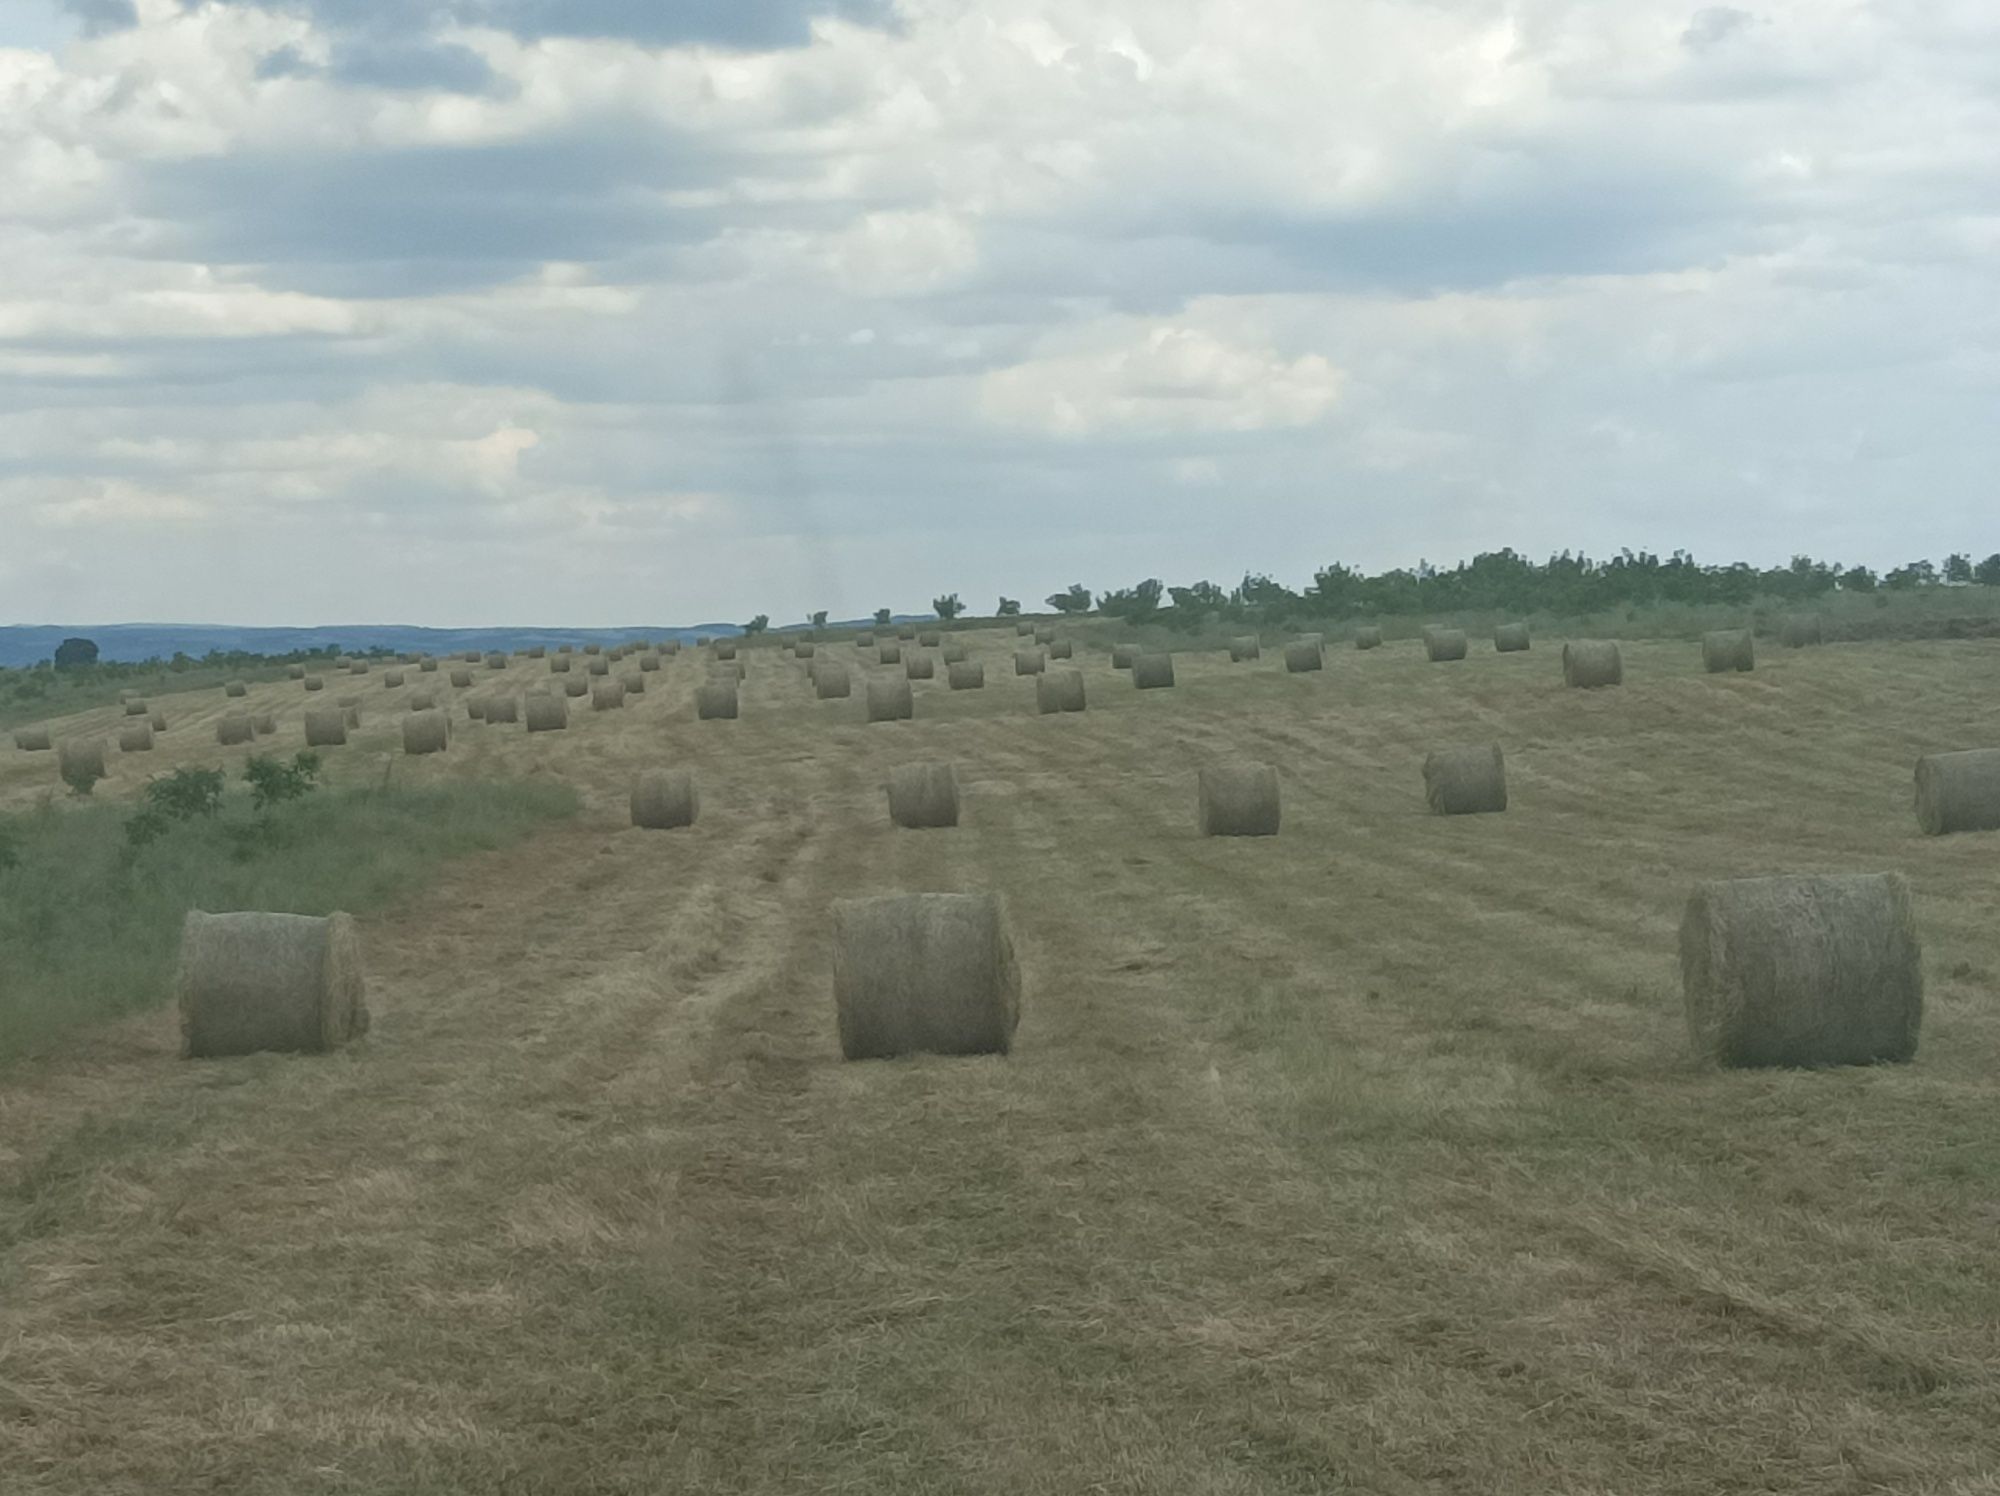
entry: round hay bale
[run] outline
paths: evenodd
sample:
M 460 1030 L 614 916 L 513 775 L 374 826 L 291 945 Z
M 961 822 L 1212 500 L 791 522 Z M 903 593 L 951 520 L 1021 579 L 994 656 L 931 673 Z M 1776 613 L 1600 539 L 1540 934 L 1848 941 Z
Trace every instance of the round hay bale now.
M 935 677 L 935 661 L 932 656 L 918 651 L 912 651 L 906 655 L 904 662 L 906 680 L 929 680 Z
M 1288 673 L 1303 673 L 1321 671 L 1324 667 L 1322 648 L 1316 641 L 1293 641 L 1287 643 L 1284 650 L 1284 661 Z
M 893 665 L 902 663 L 902 651 L 900 643 L 894 642 L 887 642 L 878 647 L 878 663 L 886 665 Z
M 1056 629 L 1052 626 L 1041 626 L 1033 629 L 1033 640 L 1039 646 L 1045 647 L 1054 643 L 1056 638 Z
M 16 730 L 13 736 L 16 749 L 20 751 L 51 751 L 53 744 L 51 731 L 46 725 L 23 728 Z
M 168 720 L 163 710 L 155 710 L 150 714 L 149 724 L 155 735 L 167 732 L 168 727 Z
M 662 642 L 660 651 L 664 656 L 671 657 L 678 656 L 682 648 L 681 640 L 675 639 Z
M 1378 626 L 1364 626 L 1356 629 L 1354 635 L 1354 643 L 1357 650 L 1367 651 L 1379 648 L 1383 642 L 1382 629 Z
M 1898 873 L 1762 877 L 1701 883 L 1693 892 L 1680 929 L 1680 949 L 1685 1009 L 1695 1055 L 1722 1066 L 1819 1066 L 1908 1061 L 1917 1049 L 1923 998 L 1921 955 L 1908 881 Z
M 908 829 L 954 828 L 959 822 L 959 791 L 953 766 L 948 763 L 931 762 L 897 766 L 892 770 L 886 786 L 890 818 L 896 826 Z
M 349 673 L 354 677 L 364 676 L 369 673 L 371 668 L 368 661 L 356 659 L 349 667 Z
M 486 655 L 484 663 L 488 670 L 497 671 L 509 668 L 509 663 L 506 655 L 496 652 Z
M 937 648 L 941 641 L 941 633 L 937 630 L 922 630 L 917 635 L 917 641 L 922 648 Z
M 129 716 L 146 716 L 151 710 L 147 702 L 137 697 L 132 697 L 125 700 L 124 705 L 124 715 Z
M 620 677 L 621 683 L 624 687 L 628 696 L 641 695 L 646 692 L 646 682 L 643 673 L 633 670 Z
M 602 653 L 602 645 L 597 643 L 588 643 L 583 646 L 583 653 L 587 656 L 596 656 Z M 696 640 L 698 645 L 704 641 Z
M 913 691 L 907 678 L 871 679 L 866 683 L 866 695 L 867 722 L 911 720 L 914 715 Z
M 344 654 L 338 654 L 333 661 L 333 667 L 336 671 L 344 673 L 350 668 L 353 662 L 352 657 Z
M 1588 689 L 1622 685 L 1622 658 L 1619 645 L 1612 641 L 1571 641 L 1564 645 L 1562 653 L 1563 676 L 1567 686 Z
M 184 919 L 176 983 L 184 1057 L 195 1058 L 241 1055 L 265 1051 L 321 1053 L 328 1051 L 367 1031 L 366 983 L 354 920 L 343 912 L 324 917 L 258 912 L 211 914 L 191 910 Z
M 397 663 L 406 666 L 416 664 L 418 657 L 415 653 L 405 652 L 399 652 L 396 657 Z
M 455 688 L 462 689 L 471 688 L 473 681 L 473 676 L 470 671 L 462 668 L 454 668 L 449 675 L 450 684 Z
M 445 751 L 449 740 L 449 725 L 447 716 L 441 711 L 410 713 L 403 720 L 402 731 L 403 745 L 406 755 L 424 755 Z
M 275 714 L 269 713 L 256 713 L 251 716 L 252 727 L 257 736 L 267 736 L 275 734 L 277 727 Z
M 1069 668 L 1049 671 L 1037 678 L 1036 687 L 1038 713 L 1044 715 L 1084 711 L 1087 707 L 1084 676 L 1080 670 Z
M 1780 640 L 1785 648 L 1798 648 L 1820 645 L 1824 642 L 1823 620 L 1819 614 L 1792 614 L 1784 616 L 1780 625 Z
M 1264 763 L 1238 763 L 1204 767 L 1198 773 L 1198 823 L 1203 836 L 1275 836 L 1281 824 L 1279 786 L 1275 768 Z
M 1040 650 L 1016 650 L 1014 656 L 1016 676 L 1042 675 L 1046 666 L 1046 659 Z
M 322 678 L 316 675 L 309 675 L 303 678 L 303 687 L 306 692 L 318 692 L 324 689 L 324 683 Z
M 1229 643 L 1229 655 L 1232 663 L 1239 663 L 1261 659 L 1261 640 L 1255 635 L 1233 636 Z
M 299 664 L 292 664 L 287 667 L 288 678 L 294 680 L 302 680 L 306 673 L 304 666 Z
M 637 662 L 639 671 L 643 673 L 658 673 L 662 667 L 661 656 L 655 652 L 648 651 L 640 655 Z
M 801 640 L 794 644 L 793 649 L 794 657 L 800 659 L 813 659 L 816 654 L 816 646 L 813 642 Z
M 607 677 L 593 682 L 589 688 L 593 711 L 621 710 L 624 706 L 626 694 L 621 680 Z
M 1915 802 L 1917 819 L 1925 835 L 1938 835 L 1956 832 L 2000 830 L 2000 749 L 1982 749 L 1927 755 L 1918 760 L 1915 772 Z
M 634 779 L 630 795 L 630 816 L 633 826 L 644 829 L 674 829 L 692 826 L 698 817 L 699 803 L 698 791 L 692 774 L 684 770 L 669 771 L 658 770 L 643 772 Z
M 968 647 L 962 642 L 955 641 L 942 646 L 941 659 L 948 666 L 966 661 L 969 657 Z
M 487 696 L 483 718 L 488 725 L 499 723 L 512 724 L 519 722 L 519 703 L 517 698 L 510 694 Z
M 1017 637 L 1031 637 L 1035 630 L 1035 625 L 1031 622 L 1017 622 L 1014 626 Z
M 818 662 L 812 673 L 818 700 L 845 699 L 851 694 L 851 682 L 847 667 L 828 660 Z
M 901 625 L 895 631 L 895 636 L 898 641 L 905 642 L 914 642 L 917 636 L 917 632 L 913 625 Z
M 359 729 L 362 724 L 362 714 L 359 705 L 343 708 L 344 719 L 349 729 Z
M 1469 644 L 1468 638 L 1464 630 L 1428 627 L 1423 630 L 1423 640 L 1429 662 L 1447 662 L 1464 660 L 1467 656 Z
M 737 682 L 725 678 L 709 680 L 696 689 L 695 702 L 697 720 L 737 720 L 739 713 L 739 696 Z
M 218 722 L 216 732 L 218 743 L 224 746 L 233 746 L 251 742 L 256 734 L 249 714 L 233 711 L 224 715 Z
M 549 658 L 549 669 L 552 674 L 566 674 L 570 672 L 572 667 L 572 659 L 568 654 L 559 653 Z
M 608 677 L 610 673 L 610 661 L 601 654 L 590 658 L 586 662 L 586 673 L 592 677 L 603 678 Z
M 1496 652 L 1522 652 L 1531 650 L 1531 637 L 1529 627 L 1524 621 L 1497 625 L 1494 632 L 1494 643 Z
M 545 694 L 532 694 L 527 698 L 525 707 L 526 729 L 528 733 L 566 730 L 568 719 L 566 698 Z
M 384 689 L 394 689 L 402 687 L 405 681 L 404 671 L 400 669 L 385 670 L 383 678 Z
M 547 653 L 546 646 L 537 645 L 528 647 L 524 652 L 526 658 L 537 660 L 545 659 Z
M 468 719 L 474 721 L 483 721 L 486 708 L 486 703 L 484 697 L 471 697 L 465 702 L 465 706 Z
M 121 753 L 150 752 L 154 747 L 154 734 L 149 723 L 142 722 L 122 727 L 117 741 Z
M 999 900 L 991 894 L 913 894 L 833 903 L 833 982 L 839 1038 L 844 1057 L 851 1060 L 914 1054 L 1004 1054 L 1009 1050 L 1020 1010 L 1019 974 Z
M 857 634 L 854 641 L 857 649 L 867 649 L 876 647 L 875 635 L 870 631 L 864 631 Z
M 1135 688 L 1141 690 L 1168 688 L 1175 686 L 1175 675 L 1172 654 L 1161 652 L 1137 655 L 1132 664 L 1132 677 Z
M 1746 672 L 1754 670 L 1754 634 L 1748 629 L 1705 632 L 1702 642 L 1703 667 L 1707 673 Z
M 563 682 L 563 692 L 566 699 L 582 698 L 589 694 L 591 687 L 589 679 L 581 675 L 572 675 Z
M 1125 670 L 1130 669 L 1139 653 L 1139 646 L 1132 643 L 1114 644 L 1111 654 L 1111 664 L 1114 669 Z
M 324 707 L 307 707 L 304 716 L 304 738 L 306 747 L 343 746 L 347 740 L 346 713 L 338 706 Z
M 716 640 L 713 649 L 713 657 L 719 661 L 732 661 L 737 658 L 738 650 L 738 645 L 735 640 L 727 639 Z
M 984 681 L 983 663 L 965 660 L 950 664 L 947 668 L 947 678 L 949 689 L 953 691 L 983 689 Z
M 340 696 L 336 700 L 336 704 L 345 709 L 358 710 L 362 705 L 362 698 L 358 695 L 349 694 Z
M 57 750 L 59 777 L 72 784 L 85 777 L 94 780 L 106 778 L 106 746 L 102 740 L 94 739 L 63 740 Z
M 406 703 L 407 709 L 413 711 L 438 709 L 440 702 L 436 691 L 428 689 L 421 689 L 412 692 Z
M 557 646 L 556 653 L 563 656 L 568 656 L 574 653 L 574 645 L 566 643 Z
M 434 658 L 426 656 L 420 660 L 417 667 L 421 673 L 436 673 L 439 668 L 439 662 Z
M 1433 814 L 1452 815 L 1505 812 L 1508 802 L 1503 753 L 1497 744 L 1442 749 L 1427 754 L 1423 766 L 1426 800 Z
M 483 656 L 479 649 L 469 649 L 462 652 L 459 657 L 465 664 L 476 665 L 482 662 Z
M 247 696 L 247 683 L 240 680 L 234 680 L 226 683 L 224 689 L 226 696 L 232 698 L 242 698 Z
M 1056 660 L 1069 660 L 1073 658 L 1073 641 L 1064 638 L 1055 640 L 1048 648 L 1049 658 Z

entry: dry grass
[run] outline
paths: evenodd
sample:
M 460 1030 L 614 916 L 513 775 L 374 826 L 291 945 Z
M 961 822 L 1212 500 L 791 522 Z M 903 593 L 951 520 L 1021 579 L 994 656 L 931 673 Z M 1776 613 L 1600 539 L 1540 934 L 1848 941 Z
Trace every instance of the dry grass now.
M 1029 1493 L 1909 1493 L 1990 1496 L 2000 1464 L 2000 1280 L 1990 1266 L 2000 1172 L 2000 933 L 1993 924 L 1993 834 L 1923 838 L 1909 813 L 1910 766 L 1921 753 L 1986 740 L 2000 644 L 1842 645 L 1776 654 L 1753 674 L 1706 676 L 1692 644 L 1629 642 L 1623 691 L 1568 691 L 1541 650 L 1432 669 L 1419 648 L 1331 652 L 1320 674 L 1231 670 L 1225 654 L 1179 654 L 1176 691 L 1133 692 L 1087 647 L 1090 713 L 1039 717 L 1029 679 L 954 694 L 930 682 L 903 755 L 955 761 L 967 812 L 957 832 L 912 836 L 882 815 L 883 736 L 818 708 L 799 670 L 753 672 L 726 743 L 693 719 L 699 660 L 670 663 L 648 695 L 554 735 L 486 728 L 439 757 L 395 762 L 412 779 L 532 775 L 575 785 L 596 809 L 583 822 L 449 870 L 421 898 L 364 921 L 374 1030 L 335 1056 L 181 1064 L 169 1014 L 97 1030 L 0 1085 L 0 1485 L 33 1493 Z M 1793 868 L 1905 870 L 1928 956 L 1924 1044 L 1913 1065 L 1820 1073 L 1705 1071 L 1687 1057 L 1674 932 L 1695 881 Z M 912 890 L 1001 892 L 1023 971 L 1023 1013 L 1011 1058 L 842 1064 L 834 1035 L 827 912 L 834 899 Z M 1283 837 L 1203 841 L 1187 812 L 1190 764 L 1234 757 L 1274 763 L 1287 780 Z M 1513 790 L 1506 816 L 1429 816 L 1417 769 L 1437 741 L 1501 742 Z M 670 838 L 624 834 L 631 776 L 665 759 L 702 777 L 702 820 Z M 220 692 L 177 699 L 153 767 L 214 760 Z M 0 754 L 0 805 L 30 803 L 53 779 L 46 755 Z M 381 772 L 396 728 L 377 722 L 331 756 L 333 772 Z M 976 656 L 1004 660 L 1011 636 L 972 634 Z M 297 715 L 298 685 L 252 688 Z M 116 705 L 57 731 L 106 732 Z

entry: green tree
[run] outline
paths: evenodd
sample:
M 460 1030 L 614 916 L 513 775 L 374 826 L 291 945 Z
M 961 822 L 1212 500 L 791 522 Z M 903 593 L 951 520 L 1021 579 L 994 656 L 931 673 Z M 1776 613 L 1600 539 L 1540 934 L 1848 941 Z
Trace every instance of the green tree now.
M 1125 618 L 1134 622 L 1150 621 L 1159 611 L 1165 587 L 1159 578 L 1148 578 L 1131 588 L 1102 593 L 1099 599 L 1099 611 L 1107 616 Z
M 885 607 L 876 610 L 873 616 L 874 623 L 879 627 L 887 627 L 892 621 L 892 610 Z
M 1995 553 L 1979 563 L 1974 569 L 1974 578 L 1979 584 L 1987 586 L 2000 586 L 2000 553 Z
M 253 809 L 261 813 L 275 805 L 301 798 L 317 788 L 317 777 L 321 764 L 320 756 L 310 751 L 301 751 L 287 764 L 269 756 L 253 756 L 247 761 L 243 777 L 251 788 Z
M 1007 617 L 1018 616 L 1021 611 L 1021 603 L 1017 600 L 1003 596 L 998 599 L 996 616 Z
M 954 593 L 934 598 L 932 606 L 939 619 L 949 622 L 959 617 L 963 611 L 963 603 L 958 594 Z
M 768 630 L 770 622 L 769 614 L 758 614 L 743 626 L 743 631 L 746 635 L 753 636 L 761 634 Z
M 1050 595 L 1045 601 L 1053 610 L 1066 615 L 1078 615 L 1087 614 L 1093 606 L 1093 596 L 1090 590 L 1079 583 L 1073 583 L 1065 592 Z
M 1888 572 L 1883 579 L 1883 587 L 1894 590 L 1907 590 L 1934 584 L 1937 580 L 1935 564 L 1927 560 L 1917 560 Z
M 1971 558 L 1966 553 L 1953 553 L 1945 559 L 1942 570 L 1943 578 L 1946 582 L 1957 583 L 1968 583 L 1973 580 L 1974 570 Z
M 61 641 L 54 653 L 53 664 L 58 671 L 96 664 L 99 657 L 99 649 L 95 642 L 86 638 L 72 637 Z
M 829 615 L 827 610 L 818 610 L 810 614 L 810 623 L 814 629 L 824 629 Z
M 1839 579 L 1841 588 L 1847 591 L 1867 593 L 1873 593 L 1878 588 L 1878 576 L 1866 566 L 1856 566 L 1842 572 Z

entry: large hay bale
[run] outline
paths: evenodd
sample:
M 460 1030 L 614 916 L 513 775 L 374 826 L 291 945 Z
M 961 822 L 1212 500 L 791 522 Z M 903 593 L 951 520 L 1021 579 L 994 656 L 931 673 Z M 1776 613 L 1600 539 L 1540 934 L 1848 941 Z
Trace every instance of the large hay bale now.
M 563 691 L 565 698 L 580 699 L 589 694 L 591 689 L 590 681 L 586 676 L 572 675 L 563 682 Z
M 1595 688 L 1622 685 L 1622 658 L 1619 645 L 1613 641 L 1570 641 L 1563 646 L 1562 657 L 1563 674 L 1566 685 L 1577 688 Z
M 358 711 L 362 705 L 362 697 L 355 694 L 347 694 L 336 697 L 336 704 L 351 711 Z
M 589 676 L 600 678 L 607 678 L 610 673 L 610 660 L 600 654 L 590 657 L 586 662 L 586 671 Z
M 498 723 L 513 724 L 519 721 L 519 700 L 511 694 L 496 694 L 486 697 L 483 719 L 489 725 Z
M 1423 631 L 1423 638 L 1428 660 L 1432 662 L 1462 661 L 1467 657 L 1469 642 L 1465 631 L 1457 629 L 1426 627 Z
M 85 779 L 93 781 L 106 778 L 106 744 L 100 739 L 68 739 L 62 741 L 57 749 L 59 776 L 64 782 L 74 785 Z
M 890 818 L 895 825 L 908 829 L 921 829 L 955 827 L 959 820 L 959 791 L 953 766 L 947 763 L 930 762 L 897 766 L 892 770 L 886 786 Z
M 1056 660 L 1069 660 L 1073 658 L 1074 648 L 1073 641 L 1066 638 L 1059 638 L 1049 645 L 1048 652 L 1050 658 Z
M 403 747 L 406 755 L 424 755 L 445 751 L 449 740 L 449 724 L 447 716 L 441 711 L 411 713 L 404 717 L 402 728 Z
M 1497 625 L 1494 632 L 1494 643 L 1496 652 L 1522 652 L 1531 650 L 1531 637 L 1529 627 L 1524 621 Z
M 1141 647 L 1133 643 L 1118 643 L 1113 646 L 1111 654 L 1111 664 L 1114 669 L 1125 670 L 1131 669 Z
M 119 731 L 118 744 L 121 753 L 150 752 L 154 747 L 154 734 L 149 722 L 124 725 Z
M 867 722 L 911 720 L 914 715 L 913 691 L 907 678 L 871 679 L 866 683 L 866 695 Z
M 708 680 L 695 690 L 696 720 L 737 720 L 739 713 L 739 697 L 737 681 L 724 678 Z
M 341 912 L 323 918 L 296 914 L 247 912 L 218 914 L 191 911 L 184 918 L 176 985 L 184 1056 L 192 1058 L 242 1055 L 265 1051 L 324 1053 L 365 1032 L 369 1025 L 359 941 L 353 918 Z
M 565 730 L 568 724 L 566 698 L 545 694 L 532 694 L 527 698 L 525 707 L 526 729 L 528 733 Z
M 955 640 L 942 646 L 941 660 L 948 666 L 966 661 L 969 657 L 968 645 Z
M 1916 1051 L 1922 1014 L 1923 977 L 1909 884 L 1899 873 L 1763 877 L 1702 883 L 1690 898 L 1679 933 L 1684 999 L 1690 1035 L 1696 1056 L 1726 1066 L 1817 1066 L 1907 1061 Z
M 343 746 L 347 740 L 346 714 L 339 706 L 317 707 L 307 707 L 304 716 L 304 739 L 306 747 Z
M 1047 671 L 1037 679 L 1036 688 L 1038 713 L 1044 715 L 1085 711 L 1087 706 L 1084 675 L 1074 667 Z
M 1790 614 L 1782 618 L 1779 631 L 1781 643 L 1788 648 L 1799 648 L 1823 644 L 1824 640 L 1823 620 L 1819 614 Z
M 124 702 L 124 715 L 129 716 L 145 716 L 151 711 L 150 707 L 146 701 L 135 696 L 127 698 Z
M 816 663 L 812 675 L 818 700 L 845 699 L 851 694 L 851 681 L 847 667 L 830 660 L 823 660 Z
M 1255 635 L 1233 636 L 1229 642 L 1229 655 L 1232 663 L 1240 663 L 1261 659 L 1261 639 Z
M 455 668 L 450 672 L 449 679 L 451 685 L 455 688 L 463 689 L 470 688 L 473 682 L 473 676 L 470 671 L 462 668 Z
M 947 678 L 949 689 L 953 691 L 984 689 L 984 668 L 980 662 L 966 660 L 949 664 Z
M 553 674 L 566 674 L 570 672 L 572 667 L 572 657 L 565 653 L 559 653 L 548 658 L 549 671 Z
M 1936 835 L 1958 832 L 2000 830 L 2000 749 L 1981 749 L 1929 755 L 1920 758 L 1915 769 L 1915 803 L 1918 822 L 1925 834 Z
M 1321 671 L 1324 667 L 1322 647 L 1318 642 L 1299 640 L 1286 643 L 1284 650 L 1284 661 L 1288 673 L 1303 673 Z
M 156 709 L 150 715 L 149 724 L 155 735 L 165 733 L 168 728 L 168 720 L 163 710 Z
M 1137 655 L 1131 667 L 1133 683 L 1136 689 L 1143 690 L 1173 687 L 1176 683 L 1172 654 L 1162 652 Z
M 233 680 L 226 683 L 224 687 L 226 697 L 241 698 L 247 696 L 247 683 L 240 680 Z
M 662 661 L 659 654 L 648 650 L 639 656 L 637 662 L 638 670 L 642 673 L 658 673 L 662 667 Z
M 737 658 L 738 648 L 737 640 L 729 639 L 721 639 L 716 641 L 713 647 L 713 657 L 719 661 L 732 661 Z
M 1042 652 L 1038 650 L 1016 650 L 1014 654 L 1016 677 L 1042 674 L 1046 667 L 1046 659 Z
M 318 675 L 307 675 L 302 680 L 303 689 L 307 692 L 318 692 L 324 690 L 324 680 Z
M 625 690 L 621 680 L 605 677 L 590 684 L 590 697 L 593 711 L 621 710 L 625 703 Z
M 1441 749 L 1428 754 L 1422 766 L 1427 802 L 1433 814 L 1448 815 L 1505 812 L 1508 802 L 1503 753 L 1498 744 Z
M 400 669 L 391 669 L 385 671 L 383 678 L 384 689 L 394 689 L 402 687 L 405 681 L 404 671 Z
M 941 633 L 937 630 L 923 630 L 918 633 L 917 641 L 922 648 L 937 648 L 941 641 Z
M 907 654 L 904 660 L 905 675 L 908 680 L 932 680 L 935 675 L 935 660 L 933 656 L 917 651 L 912 651 Z
M 1704 670 L 1709 673 L 1745 672 L 1754 670 L 1754 634 L 1748 629 L 1705 632 L 1702 642 Z
M 345 673 L 350 669 L 353 663 L 352 657 L 344 654 L 338 654 L 334 659 L 332 668 L 338 672 Z
M 834 902 L 832 909 L 834 946 L 833 985 L 842 1055 L 851 1060 L 914 1054 L 1004 1054 L 1009 1050 L 1019 1014 L 1019 974 L 999 900 L 990 894 L 917 894 Z
M 894 665 L 902 663 L 903 651 L 899 642 L 885 642 L 878 647 L 878 663 L 886 665 Z
M 692 774 L 686 770 L 666 771 L 646 771 L 635 778 L 630 794 L 630 815 L 633 826 L 645 829 L 675 829 L 694 825 L 699 813 L 698 791 Z
M 1280 794 L 1275 767 L 1258 763 L 1237 763 L 1204 767 L 1198 773 L 1198 823 L 1203 836 L 1275 836 L 1280 825 Z
M 218 722 L 216 732 L 218 743 L 224 746 L 234 746 L 254 741 L 255 731 L 251 718 L 247 713 L 233 711 L 225 714 Z
M 45 725 L 20 728 L 13 735 L 16 749 L 20 751 L 51 751 L 53 744 L 51 729 Z
M 275 734 L 277 727 L 275 713 L 255 713 L 250 716 L 254 733 L 258 736 L 269 736 Z
M 1354 643 L 1357 650 L 1367 651 L 1379 648 L 1383 642 L 1383 635 L 1380 626 L 1363 626 L 1356 629 L 1354 635 Z

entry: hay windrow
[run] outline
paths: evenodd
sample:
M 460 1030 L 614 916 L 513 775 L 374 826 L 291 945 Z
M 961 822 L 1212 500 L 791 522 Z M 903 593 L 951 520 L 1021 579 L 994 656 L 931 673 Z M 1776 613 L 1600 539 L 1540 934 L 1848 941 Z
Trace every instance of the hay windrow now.
M 2000 749 L 1982 749 L 1927 755 L 1919 759 L 1915 772 L 1915 808 L 1919 826 L 1926 835 L 2000 830 Z
M 1504 760 L 1501 748 L 1495 744 L 1440 749 L 1427 755 L 1423 765 L 1426 800 L 1433 814 L 1454 815 L 1505 812 L 1508 800 Z
M 1562 665 L 1565 684 L 1574 688 L 1591 689 L 1622 685 L 1622 656 L 1619 645 L 1613 641 L 1570 641 L 1563 646 Z
M 892 771 L 886 787 L 890 817 L 895 825 L 908 829 L 926 829 L 954 827 L 959 823 L 960 802 L 955 770 L 951 764 L 931 762 L 896 766 Z
M 1276 770 L 1272 765 L 1257 763 L 1233 763 L 1203 767 L 1198 774 L 1198 824 L 1202 836 L 1257 837 L 1278 835 L 1280 825 L 1280 792 Z
M 999 901 L 991 894 L 912 894 L 882 898 L 836 901 L 833 906 L 833 984 L 842 1055 L 851 1060 L 923 1053 L 958 1055 L 1007 1053 L 1019 1019 L 1020 976 Z
M 176 985 L 184 1057 L 193 1058 L 232 1056 L 267 1051 L 324 1053 L 358 1036 L 369 1026 L 358 932 L 351 917 L 339 912 L 323 918 L 284 913 L 194 913 L 184 919 Z

